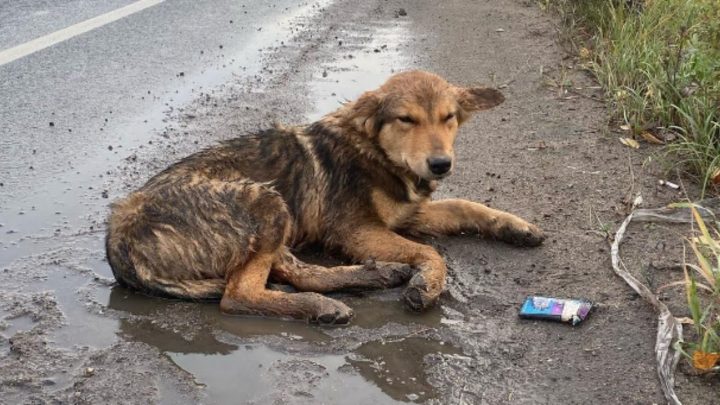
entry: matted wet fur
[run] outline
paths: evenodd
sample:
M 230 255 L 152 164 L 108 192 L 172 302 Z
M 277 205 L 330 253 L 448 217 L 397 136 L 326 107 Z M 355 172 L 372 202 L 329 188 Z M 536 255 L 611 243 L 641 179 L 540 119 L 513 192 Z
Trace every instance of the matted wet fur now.
M 420 311 L 434 304 L 445 286 L 446 266 L 440 255 L 430 246 L 407 239 L 402 234 L 449 234 L 471 231 L 519 245 L 536 246 L 544 240 L 542 230 L 515 216 L 474 202 L 456 199 L 431 201 L 437 182 L 450 173 L 454 162 L 453 146 L 457 129 L 472 113 L 493 107 L 505 101 L 500 91 L 487 88 L 462 88 L 451 85 L 436 75 L 419 70 L 396 74 L 377 90 L 369 91 L 307 127 L 278 127 L 226 142 L 183 159 L 149 180 L 142 188 L 112 205 L 106 242 L 108 260 L 119 283 L 147 293 L 191 299 L 220 299 L 221 310 L 227 313 L 285 316 L 325 323 L 346 323 L 352 316 L 352 310 L 341 302 L 318 294 L 341 289 L 388 288 L 410 281 L 403 295 L 409 307 Z M 317 244 L 341 252 L 361 265 L 325 267 L 302 263 L 288 249 L 309 243 Z M 269 279 L 290 284 L 302 292 L 290 293 L 267 289 Z

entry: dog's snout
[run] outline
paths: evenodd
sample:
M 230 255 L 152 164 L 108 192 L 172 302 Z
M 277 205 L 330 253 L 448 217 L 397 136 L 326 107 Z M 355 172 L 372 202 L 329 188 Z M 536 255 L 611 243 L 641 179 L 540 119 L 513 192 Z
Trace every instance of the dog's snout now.
M 427 163 L 430 170 L 433 174 L 438 175 L 442 175 L 447 173 L 451 169 L 452 163 L 452 159 L 447 156 L 435 156 L 427 159 Z

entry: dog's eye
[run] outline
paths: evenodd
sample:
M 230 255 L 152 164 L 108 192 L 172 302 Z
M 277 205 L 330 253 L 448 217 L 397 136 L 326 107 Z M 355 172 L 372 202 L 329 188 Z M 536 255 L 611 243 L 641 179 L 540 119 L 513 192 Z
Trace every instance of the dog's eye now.
M 403 123 L 413 124 L 417 123 L 416 122 L 412 117 L 408 116 L 400 116 L 396 118 Z
M 444 119 L 445 122 L 447 122 L 451 120 L 455 117 L 455 114 L 453 113 L 449 113 Z

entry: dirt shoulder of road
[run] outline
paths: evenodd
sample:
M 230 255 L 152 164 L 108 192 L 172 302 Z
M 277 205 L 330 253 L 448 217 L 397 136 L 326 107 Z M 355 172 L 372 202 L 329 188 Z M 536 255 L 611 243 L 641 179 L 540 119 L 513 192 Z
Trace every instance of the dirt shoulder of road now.
M 623 146 L 609 129 L 608 114 L 596 85 L 559 46 L 552 16 L 543 15 L 532 1 L 474 2 L 451 0 L 438 7 L 418 4 L 407 8 L 414 25 L 418 67 L 430 69 L 460 84 L 491 83 L 504 88 L 506 103 L 476 118 L 463 131 L 456 148 L 459 157 L 458 172 L 442 187 L 441 194 L 478 200 L 533 220 L 549 233 L 548 241 L 538 250 L 519 250 L 470 238 L 438 241 L 453 267 L 448 305 L 465 314 L 466 323 L 477 325 L 496 325 L 503 333 L 487 328 L 485 338 L 495 342 L 488 352 L 478 352 L 473 335 L 457 334 L 455 340 L 460 346 L 494 365 L 466 385 L 477 387 L 476 399 L 490 402 L 595 403 L 664 403 L 655 372 L 654 346 L 656 321 L 653 311 L 612 272 L 606 231 L 613 232 L 628 213 L 629 203 L 639 193 L 644 199 L 644 207 L 658 207 L 683 198 L 680 193 L 657 184 L 658 179 L 669 179 L 652 157 L 660 150 L 644 144 L 639 152 Z M 654 289 L 681 276 L 673 264 L 683 261 L 681 239 L 690 226 L 650 225 L 632 225 L 622 251 L 626 266 Z M 552 324 L 519 321 L 514 318 L 522 298 L 534 294 L 592 299 L 599 307 L 587 324 L 575 329 Z M 720 388 L 719 379 L 693 376 L 681 365 L 676 388 L 684 403 L 713 403 Z M 679 317 L 685 315 L 683 290 L 661 294 Z M 570 82 L 570 92 L 563 92 L 558 84 Z M 447 376 L 448 383 L 465 378 L 459 376 Z

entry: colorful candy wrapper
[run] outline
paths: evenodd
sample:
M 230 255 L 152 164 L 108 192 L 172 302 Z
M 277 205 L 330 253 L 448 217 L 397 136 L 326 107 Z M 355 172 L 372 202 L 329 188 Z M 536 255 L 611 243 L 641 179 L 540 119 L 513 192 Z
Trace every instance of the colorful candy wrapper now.
M 574 326 L 583 321 L 588 315 L 592 307 L 592 302 L 585 300 L 549 298 L 547 297 L 529 296 L 525 300 L 520 310 L 519 316 L 522 318 L 551 320 L 570 323 Z

